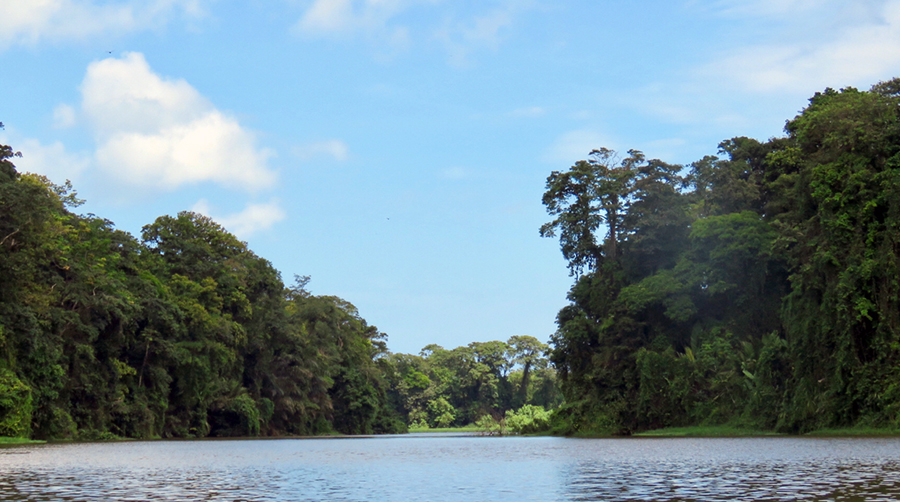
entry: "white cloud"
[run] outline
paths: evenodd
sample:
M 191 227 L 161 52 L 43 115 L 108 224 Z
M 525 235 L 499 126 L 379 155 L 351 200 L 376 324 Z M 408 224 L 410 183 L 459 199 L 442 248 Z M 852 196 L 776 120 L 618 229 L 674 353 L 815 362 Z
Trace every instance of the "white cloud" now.
M 96 158 L 99 167 L 116 177 L 132 183 L 173 189 L 185 184 L 210 181 L 227 186 L 255 190 L 271 186 L 275 180 L 275 175 L 266 164 L 274 152 L 256 147 L 255 135 L 244 128 L 233 118 L 218 110 L 192 86 L 183 80 L 165 79 L 154 73 L 140 53 L 128 53 L 120 59 L 111 58 L 90 64 L 82 86 L 82 111 L 93 127 L 98 143 Z
M 211 207 L 206 199 L 201 199 L 193 206 L 192 211 L 208 216 L 232 233 L 240 238 L 245 239 L 257 232 L 269 229 L 276 223 L 284 219 L 286 215 L 277 202 L 273 201 L 266 204 L 250 204 L 241 212 L 225 216 L 218 216 L 214 215 Z
M 305 161 L 323 156 L 330 157 L 337 161 L 341 162 L 346 161 L 349 157 L 349 148 L 343 141 L 335 139 L 311 143 L 293 148 L 293 152 L 296 156 Z
M 201 118 L 215 108 L 188 83 L 182 79 L 177 80 L 165 79 L 154 73 L 141 53 L 127 53 L 121 59 L 109 58 L 89 64 L 81 88 L 83 109 L 97 130 L 105 135 L 124 130 L 148 133 Z
M 871 84 L 878 80 L 892 77 L 900 63 L 900 0 L 879 2 L 865 2 L 867 8 L 855 10 L 834 9 L 829 20 L 820 22 L 828 25 L 828 29 L 810 30 L 810 36 L 801 41 L 788 43 L 766 43 L 739 50 L 702 69 L 701 78 L 724 74 L 731 83 L 754 92 L 774 92 L 791 91 L 807 93 L 829 86 L 839 88 L 848 85 Z M 794 2 L 796 9 L 808 9 L 810 2 Z M 789 26 L 796 30 L 802 26 Z
M 88 155 L 67 152 L 63 144 L 58 141 L 48 145 L 41 144 L 38 140 L 28 138 L 15 141 L 15 149 L 22 153 L 22 157 L 13 159 L 15 165 L 19 172 L 29 172 L 44 175 L 55 183 L 60 184 L 67 180 L 77 181 L 79 177 L 90 165 L 90 159 Z M 4 137 L 1 143 L 8 144 Z
M 0 50 L 16 44 L 32 45 L 42 41 L 80 40 L 92 36 L 106 33 L 119 34 L 148 28 L 165 22 L 168 16 L 179 9 L 189 16 L 199 16 L 203 14 L 200 0 L 159 0 L 145 1 L 131 0 L 117 3 L 82 0 L 6 0 L 0 3 Z
M 590 152 L 596 149 L 605 148 L 616 149 L 615 143 L 611 141 L 605 135 L 593 130 L 583 129 L 568 132 L 561 135 L 548 149 L 543 157 L 545 161 L 554 164 L 572 165 L 579 160 L 587 159 Z
M 63 129 L 71 127 L 76 123 L 76 112 L 72 106 L 65 104 L 60 104 L 54 109 L 53 116 L 53 127 L 59 129 Z

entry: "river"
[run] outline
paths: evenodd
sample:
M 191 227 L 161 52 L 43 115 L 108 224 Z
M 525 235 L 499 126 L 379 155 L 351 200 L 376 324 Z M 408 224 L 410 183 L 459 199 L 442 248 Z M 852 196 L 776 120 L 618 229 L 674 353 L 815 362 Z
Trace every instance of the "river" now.
M 671 438 L 580 439 L 549 437 L 480 437 L 449 435 L 411 435 L 355 438 L 166 441 L 30 445 L 0 448 L 0 500 L 61 501 L 133 501 L 156 500 L 189 501 L 547 501 L 632 500 L 636 501 L 799 500 L 891 501 L 900 499 L 900 439 L 763 438 Z

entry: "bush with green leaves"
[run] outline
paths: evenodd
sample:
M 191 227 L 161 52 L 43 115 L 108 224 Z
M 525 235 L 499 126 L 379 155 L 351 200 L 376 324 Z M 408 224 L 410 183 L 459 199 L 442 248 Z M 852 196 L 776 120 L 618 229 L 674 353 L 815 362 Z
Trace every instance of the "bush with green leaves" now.
M 0 375 L 0 436 L 28 438 L 31 431 L 32 409 L 32 395 L 31 388 L 25 384 L 9 370 L 1 370 Z
M 516 410 L 509 410 L 506 412 L 505 421 L 508 428 L 512 431 L 521 434 L 527 434 L 545 431 L 549 429 L 551 413 L 541 406 L 527 405 L 527 404 Z

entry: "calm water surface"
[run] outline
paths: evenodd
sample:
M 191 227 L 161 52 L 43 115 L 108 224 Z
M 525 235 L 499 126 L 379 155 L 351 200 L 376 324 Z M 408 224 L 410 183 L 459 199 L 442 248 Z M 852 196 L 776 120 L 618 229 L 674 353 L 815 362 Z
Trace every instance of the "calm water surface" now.
M 664 501 L 763 500 L 782 501 L 805 500 L 886 501 L 900 499 L 900 439 L 739 438 L 735 439 L 587 439 L 405 435 L 369 438 L 134 442 L 23 446 L 0 449 L 0 500 L 223 501 L 263 501 L 550 500 L 617 500 Z

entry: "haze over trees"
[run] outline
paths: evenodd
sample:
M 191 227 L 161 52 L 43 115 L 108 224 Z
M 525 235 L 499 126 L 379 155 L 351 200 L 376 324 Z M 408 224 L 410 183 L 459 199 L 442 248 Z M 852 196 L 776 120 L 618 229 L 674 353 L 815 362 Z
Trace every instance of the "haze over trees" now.
M 740 136 L 720 143 L 719 156 L 709 156 L 685 167 L 647 158 L 636 150 L 621 154 L 601 148 L 566 171 L 549 175 L 543 200 L 553 220 L 541 227 L 541 236 L 557 238 L 575 281 L 569 293 L 570 303 L 559 312 L 551 353 L 567 403 L 553 417 L 556 432 L 625 433 L 668 426 L 727 423 L 797 433 L 819 428 L 858 425 L 900 427 L 900 142 L 900 79 L 875 85 L 870 91 L 828 89 L 810 99 L 809 106 L 785 126 L 787 136 L 762 142 Z

